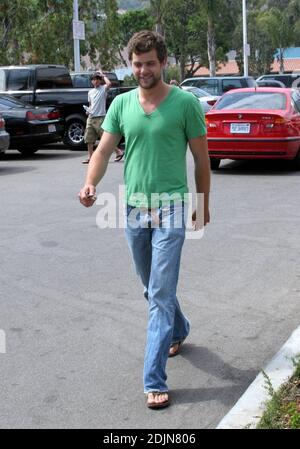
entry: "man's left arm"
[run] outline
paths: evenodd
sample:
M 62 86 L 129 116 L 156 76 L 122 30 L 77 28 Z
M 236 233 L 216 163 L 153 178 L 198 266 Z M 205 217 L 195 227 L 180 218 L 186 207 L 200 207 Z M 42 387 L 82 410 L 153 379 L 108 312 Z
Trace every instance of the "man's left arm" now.
M 189 140 L 189 146 L 193 156 L 195 165 L 195 176 L 196 192 L 204 195 L 204 226 L 210 221 L 209 206 L 210 179 L 210 164 L 208 152 L 208 148 L 206 134 Z M 196 210 L 193 214 L 193 221 L 196 221 Z M 200 205 L 197 205 L 197 209 L 199 210 Z

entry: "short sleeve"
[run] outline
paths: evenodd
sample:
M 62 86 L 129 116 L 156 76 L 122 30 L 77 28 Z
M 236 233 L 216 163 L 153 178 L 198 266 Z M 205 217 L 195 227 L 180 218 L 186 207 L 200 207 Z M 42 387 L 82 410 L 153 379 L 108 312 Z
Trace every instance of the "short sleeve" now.
M 206 133 L 206 125 L 204 112 L 201 104 L 197 98 L 193 94 L 189 94 L 189 97 L 186 102 L 185 117 L 185 129 L 186 135 L 188 140 L 201 136 L 204 136 Z
M 101 126 L 103 130 L 112 134 L 117 134 L 121 135 L 122 133 L 120 127 L 120 102 L 118 97 L 116 97 L 112 102 L 108 110 L 104 120 Z

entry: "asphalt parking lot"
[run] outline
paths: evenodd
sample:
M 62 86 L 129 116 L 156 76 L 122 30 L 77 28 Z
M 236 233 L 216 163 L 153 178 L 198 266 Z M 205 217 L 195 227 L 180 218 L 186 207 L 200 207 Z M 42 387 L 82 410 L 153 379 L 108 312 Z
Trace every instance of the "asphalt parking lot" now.
M 243 393 L 265 363 L 272 358 L 300 322 L 300 242 L 299 237 L 300 215 L 300 172 L 293 171 L 288 164 L 265 162 L 224 162 L 220 170 L 212 174 L 211 222 L 201 240 L 187 240 L 184 247 L 178 294 L 184 311 L 191 320 L 192 331 L 179 356 L 168 361 L 168 377 L 172 406 L 159 412 L 146 409 L 142 385 L 143 354 L 147 313 L 141 287 L 134 272 L 122 229 L 99 229 L 95 221 L 100 205 L 87 210 L 78 203 L 77 194 L 83 183 L 86 167 L 80 163 L 87 155 L 83 152 L 72 152 L 61 146 L 52 146 L 26 158 L 11 150 L 0 163 L 1 203 L 0 327 L 6 338 L 6 353 L 0 353 L 1 390 L 0 428 L 40 428 L 171 429 L 214 428 Z M 118 193 L 124 164 L 112 162 L 98 192 Z M 189 179 L 192 186 L 192 161 L 189 156 Z

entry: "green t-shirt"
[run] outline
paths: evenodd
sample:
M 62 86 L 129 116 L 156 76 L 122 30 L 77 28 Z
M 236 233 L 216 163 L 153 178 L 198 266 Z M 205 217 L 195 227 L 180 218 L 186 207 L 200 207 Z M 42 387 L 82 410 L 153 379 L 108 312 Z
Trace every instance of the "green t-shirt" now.
M 166 97 L 152 113 L 148 114 L 143 110 L 138 97 L 138 89 L 134 89 L 115 98 L 108 111 L 102 127 L 106 132 L 123 135 L 125 139 L 126 154 L 124 172 L 126 191 L 126 202 L 130 205 L 137 207 L 155 207 L 170 202 L 170 197 L 175 201 L 184 198 L 184 194 L 188 192 L 186 164 L 186 153 L 188 140 L 206 134 L 206 128 L 204 114 L 198 99 L 192 94 L 173 86 Z

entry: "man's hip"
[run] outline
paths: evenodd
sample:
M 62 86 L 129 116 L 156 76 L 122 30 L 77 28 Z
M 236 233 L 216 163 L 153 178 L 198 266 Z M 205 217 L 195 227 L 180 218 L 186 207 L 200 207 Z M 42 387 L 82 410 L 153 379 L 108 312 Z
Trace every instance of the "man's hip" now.
M 88 117 L 86 125 L 85 133 L 84 137 L 85 143 L 94 143 L 97 139 L 101 137 L 103 130 L 102 132 L 101 126 L 104 120 L 105 116 L 101 116 L 97 117 Z

